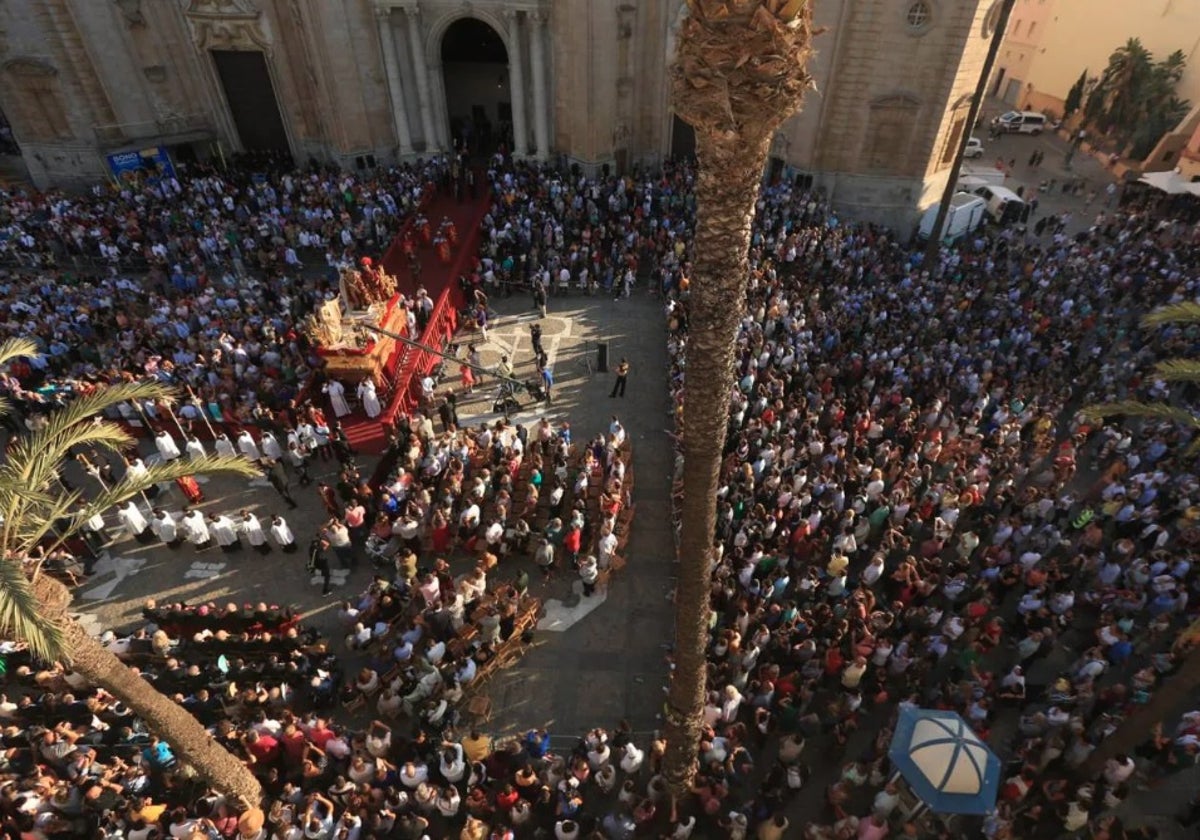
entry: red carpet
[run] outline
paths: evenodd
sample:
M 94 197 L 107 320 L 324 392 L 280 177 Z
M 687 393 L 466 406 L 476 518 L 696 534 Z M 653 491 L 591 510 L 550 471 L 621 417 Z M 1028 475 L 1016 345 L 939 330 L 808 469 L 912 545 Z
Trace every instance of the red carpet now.
M 471 271 L 478 249 L 480 224 L 490 205 L 490 194 L 485 188 L 479 198 L 458 203 L 453 196 L 438 191 L 424 204 L 424 212 L 435 233 L 444 218 L 449 218 L 457 228 L 459 241 L 448 264 L 441 262 L 432 246 L 420 245 L 417 251 L 422 267 L 419 283 L 414 283 L 400 244 L 403 237 L 398 235 L 383 259 L 383 267 L 396 277 L 398 291 L 411 298 L 422 285 L 438 305 L 420 341 L 441 351 L 457 325 L 457 313 L 464 303 L 456 278 Z M 404 344 L 398 344 L 398 349 L 388 365 L 389 373 L 394 374 L 394 389 L 379 395 L 386 408 L 382 417 L 372 420 L 359 410 L 341 419 L 342 426 L 353 448 L 363 453 L 378 454 L 386 448 L 386 425 L 396 414 L 411 411 L 420 392 L 419 380 L 439 361 L 437 357 Z

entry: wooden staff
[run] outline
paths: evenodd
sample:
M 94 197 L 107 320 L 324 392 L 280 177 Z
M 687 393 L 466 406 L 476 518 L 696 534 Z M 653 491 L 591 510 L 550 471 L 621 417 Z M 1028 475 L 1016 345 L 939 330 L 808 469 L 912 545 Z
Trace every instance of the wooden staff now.
M 217 439 L 217 435 L 209 419 L 208 413 L 204 403 L 195 393 L 190 385 L 187 388 L 188 393 L 194 403 L 196 403 L 202 418 L 214 441 Z
M 186 447 L 189 437 L 188 433 L 185 430 L 172 408 L 169 399 L 164 399 L 160 401 L 182 435 L 182 441 Z

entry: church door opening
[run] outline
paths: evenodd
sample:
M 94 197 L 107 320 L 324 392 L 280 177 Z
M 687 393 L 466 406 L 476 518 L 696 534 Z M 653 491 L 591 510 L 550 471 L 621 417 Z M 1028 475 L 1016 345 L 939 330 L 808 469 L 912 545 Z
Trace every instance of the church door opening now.
M 257 51 L 212 51 L 211 53 L 241 145 L 248 152 L 289 153 L 289 144 L 264 53 Z
M 442 38 L 441 54 L 446 94 L 447 111 L 453 145 L 459 148 L 465 148 L 474 156 L 489 156 L 503 143 L 507 149 L 512 149 L 512 107 L 507 50 L 498 33 L 486 22 L 465 16 L 451 24 Z
M 686 122 L 677 115 L 673 115 L 673 122 L 671 138 L 671 156 L 677 160 L 691 160 L 695 158 L 696 145 L 695 132 L 692 126 Z

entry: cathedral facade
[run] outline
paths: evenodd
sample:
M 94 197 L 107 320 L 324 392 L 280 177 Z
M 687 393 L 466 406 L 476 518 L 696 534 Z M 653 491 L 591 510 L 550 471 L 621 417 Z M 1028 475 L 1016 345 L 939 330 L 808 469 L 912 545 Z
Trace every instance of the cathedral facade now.
M 682 0 L 11 0 L 0 5 L 0 104 L 37 186 L 82 187 L 113 176 L 112 157 L 157 148 L 176 160 L 224 158 L 244 151 L 284 151 L 300 162 L 315 159 L 361 170 L 437 153 L 459 144 L 482 150 L 503 146 L 522 156 L 620 172 L 694 150 L 690 129 L 673 116 L 667 72 L 685 7 Z M 843 212 L 903 227 L 940 193 L 987 47 L 997 0 L 821 0 L 814 6 L 819 35 L 812 67 L 816 84 L 799 115 L 783 126 L 772 148 L 774 172 L 825 189 Z

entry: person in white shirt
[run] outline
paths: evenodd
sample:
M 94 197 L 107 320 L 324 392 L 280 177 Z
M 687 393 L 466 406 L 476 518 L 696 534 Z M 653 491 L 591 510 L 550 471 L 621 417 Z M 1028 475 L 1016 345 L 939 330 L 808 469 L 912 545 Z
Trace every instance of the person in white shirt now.
M 159 432 L 155 439 L 155 443 L 160 457 L 165 463 L 181 457 L 181 453 L 176 443 L 171 435 L 164 429 Z
M 264 531 L 257 517 L 248 510 L 243 509 L 238 527 L 240 533 L 246 537 L 249 544 L 260 553 L 265 554 L 270 553 L 271 549 Z
M 117 517 L 128 534 L 139 542 L 147 542 L 154 537 L 153 532 L 148 530 L 148 523 L 135 502 L 131 499 L 125 506 L 118 511 Z
M 208 454 L 203 444 L 199 439 L 192 437 L 186 442 L 186 451 L 187 457 L 192 460 L 203 457 Z
M 236 441 L 240 452 L 253 462 L 257 462 L 261 460 L 261 455 L 257 444 L 248 430 L 243 430 Z
M 161 509 L 155 508 L 153 512 L 153 518 L 150 524 L 152 530 L 158 538 L 170 548 L 178 548 L 182 540 L 179 530 L 172 515 Z
M 208 529 L 224 551 L 231 552 L 240 549 L 240 542 L 237 530 L 232 520 L 223 514 L 210 514 Z

